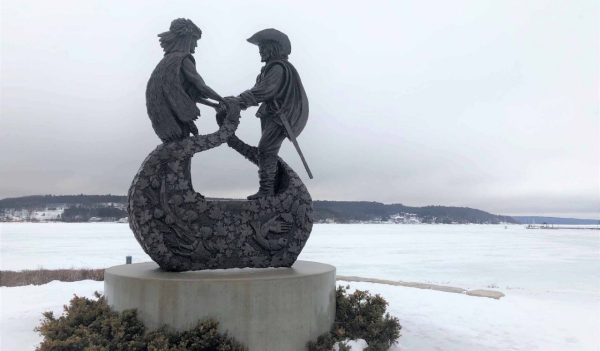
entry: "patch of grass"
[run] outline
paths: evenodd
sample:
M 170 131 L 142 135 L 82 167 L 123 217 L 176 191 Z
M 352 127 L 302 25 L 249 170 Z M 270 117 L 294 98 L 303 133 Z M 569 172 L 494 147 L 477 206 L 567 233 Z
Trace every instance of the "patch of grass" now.
M 11 287 L 29 285 L 40 285 L 48 283 L 54 280 L 57 280 L 65 282 L 71 282 L 89 279 L 89 280 L 104 281 L 104 269 L 61 269 L 55 270 L 39 269 L 37 270 L 9 271 L 0 271 L 0 286 Z

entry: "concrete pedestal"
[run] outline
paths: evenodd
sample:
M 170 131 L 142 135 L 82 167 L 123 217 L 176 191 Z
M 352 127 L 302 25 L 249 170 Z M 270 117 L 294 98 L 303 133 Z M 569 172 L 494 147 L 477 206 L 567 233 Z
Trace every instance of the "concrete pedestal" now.
M 306 350 L 307 342 L 330 330 L 335 318 L 335 267 L 315 262 L 298 261 L 290 268 L 238 269 L 199 271 L 176 273 L 163 271 L 153 262 L 114 266 L 105 271 L 104 293 L 110 306 L 115 310 L 137 309 L 139 317 L 150 331 L 165 324 L 179 331 L 193 328 L 199 320 L 210 318 L 220 321 L 220 330 L 225 331 L 248 347 L 250 351 L 293 351 Z

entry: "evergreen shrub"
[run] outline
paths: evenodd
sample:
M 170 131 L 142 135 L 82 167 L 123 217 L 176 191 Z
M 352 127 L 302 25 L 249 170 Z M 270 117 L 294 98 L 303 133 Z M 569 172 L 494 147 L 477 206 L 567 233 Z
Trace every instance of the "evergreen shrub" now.
M 44 338 L 41 344 L 37 347 L 36 351 L 73 351 L 77 350 L 90 351 L 246 351 L 245 347 L 226 334 L 218 333 L 218 322 L 211 320 L 201 322 L 193 329 L 179 333 L 163 328 L 146 334 L 146 329 L 138 318 L 135 310 L 116 312 L 110 309 L 104 297 L 96 292 L 96 299 L 74 296 L 65 308 L 62 316 L 55 318 L 52 312 L 45 312 L 41 324 L 36 329 Z
M 320 336 L 316 342 L 308 343 L 309 351 L 330 351 L 336 342 L 340 342 L 338 346 L 340 351 L 350 350 L 342 340 L 349 340 L 364 339 L 369 346 L 364 350 L 373 351 L 384 351 L 389 349 L 400 336 L 401 326 L 398 319 L 385 312 L 389 303 L 378 294 L 372 295 L 367 291 L 357 290 L 352 293 L 348 293 L 349 286 L 338 286 L 336 293 L 336 313 L 335 322 L 331 332 Z
M 184 332 L 177 332 L 164 328 L 149 332 L 138 318 L 135 310 L 128 310 L 121 312 L 112 311 L 101 294 L 95 293 L 96 299 L 74 296 L 68 305 L 64 307 L 64 313 L 57 319 L 52 312 L 43 312 L 43 320 L 35 330 L 43 336 L 43 340 L 36 351 L 72 351 L 76 350 L 93 351 L 244 351 L 248 349 L 226 334 L 218 332 L 218 322 L 212 320 L 200 321 L 196 327 Z M 357 290 L 352 293 L 348 293 L 349 286 L 338 286 L 336 293 L 336 313 L 334 326 L 330 332 L 322 335 L 315 341 L 308 344 L 309 351 L 331 351 L 337 342 L 339 351 L 350 351 L 349 347 L 343 340 L 363 339 L 369 344 L 367 351 L 385 351 L 399 338 L 401 328 L 398 319 L 386 313 L 388 302 L 379 295 L 373 295 L 366 291 Z

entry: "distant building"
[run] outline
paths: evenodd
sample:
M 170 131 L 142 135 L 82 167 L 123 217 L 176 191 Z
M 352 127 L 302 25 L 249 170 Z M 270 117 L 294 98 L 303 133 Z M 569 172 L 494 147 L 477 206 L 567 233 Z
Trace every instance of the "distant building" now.
M 417 214 L 411 213 L 398 213 L 398 214 L 390 216 L 390 220 L 394 223 L 399 224 L 419 224 L 422 222 L 421 221 Z

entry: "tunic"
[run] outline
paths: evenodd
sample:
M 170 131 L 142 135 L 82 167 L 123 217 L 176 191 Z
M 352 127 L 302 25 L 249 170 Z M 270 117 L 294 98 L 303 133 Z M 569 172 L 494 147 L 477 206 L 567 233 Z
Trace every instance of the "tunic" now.
M 294 67 L 289 61 L 284 59 L 270 61 L 261 69 L 261 73 L 258 76 L 254 87 L 242 93 L 239 97 L 242 103 L 246 106 L 255 106 L 262 103 L 255 115 L 260 118 L 264 129 L 264 125 L 273 123 L 283 128 L 282 123 L 278 114 L 282 117 L 287 119 L 296 138 L 301 133 L 305 126 L 308 118 L 309 108 L 307 97 L 299 75 Z
M 197 89 L 195 85 L 190 82 L 191 79 L 201 79 L 195 69 L 195 61 L 191 53 L 174 52 L 165 55 L 155 68 L 148 82 L 146 92 L 146 101 L 147 111 L 156 133 L 163 142 L 183 139 L 192 133 L 197 135 L 197 130 L 193 122 L 201 115 L 196 103 L 197 98 L 206 98 L 205 94 Z

